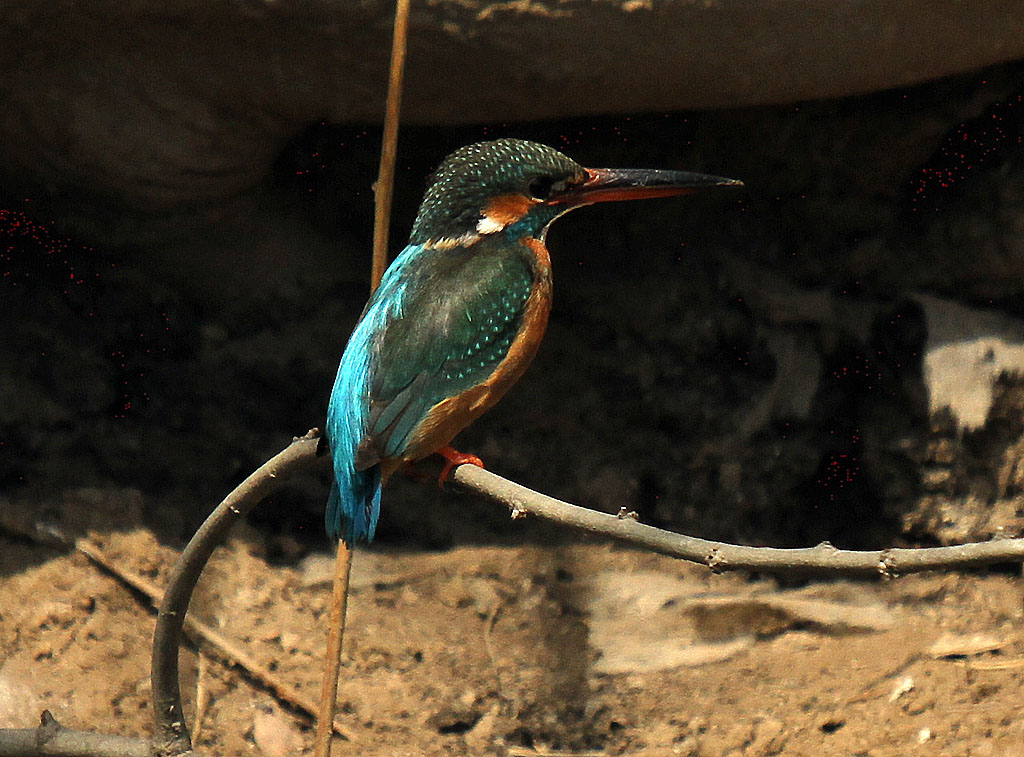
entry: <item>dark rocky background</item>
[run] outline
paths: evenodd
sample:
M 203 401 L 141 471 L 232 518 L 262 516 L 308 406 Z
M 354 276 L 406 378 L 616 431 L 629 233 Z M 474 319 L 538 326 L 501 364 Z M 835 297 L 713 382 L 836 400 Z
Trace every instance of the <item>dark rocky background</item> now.
M 553 495 L 606 510 L 635 509 L 645 522 L 711 537 L 785 546 L 828 540 L 847 547 L 943 542 L 1021 533 L 1024 520 L 1020 370 L 1024 363 L 1024 302 L 1024 67 L 1020 19 L 997 3 L 902 6 L 908 14 L 873 23 L 877 4 L 838 4 L 831 18 L 784 18 L 784 3 L 761 3 L 761 15 L 743 16 L 734 2 L 697 9 L 681 2 L 658 5 L 438 4 L 415 12 L 392 239 L 400 248 L 428 172 L 447 152 L 467 142 L 507 135 L 543 140 L 588 165 L 687 168 L 742 178 L 750 188 L 738 194 L 585 209 L 555 224 L 550 236 L 557 295 L 549 333 L 534 367 L 503 403 L 458 439 L 497 472 Z M 139 488 L 150 522 L 171 540 L 184 538 L 223 494 L 291 438 L 322 422 L 337 360 L 365 297 L 377 152 L 387 16 L 384 6 L 217 6 L 202 11 L 183 2 L 159 14 L 128 4 L 70 3 L 57 21 L 32 4 L 9 6 L 0 51 L 0 487 L 8 502 L 32 503 L 91 485 Z M 403 480 L 389 487 L 379 539 L 425 546 L 549 537 L 541 524 L 514 525 L 488 505 Z M 298 483 L 252 516 L 284 556 L 321 542 L 326 476 Z

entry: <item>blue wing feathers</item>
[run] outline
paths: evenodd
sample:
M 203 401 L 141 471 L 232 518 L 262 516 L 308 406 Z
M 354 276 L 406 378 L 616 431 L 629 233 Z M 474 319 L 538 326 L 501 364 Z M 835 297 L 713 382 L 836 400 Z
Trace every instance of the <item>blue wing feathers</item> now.
M 364 320 L 353 335 L 345 352 L 336 378 L 329 406 L 326 432 L 333 460 L 334 480 L 326 512 L 326 525 L 328 533 L 332 538 L 342 538 L 351 545 L 361 540 L 372 541 L 379 513 L 381 478 L 380 465 L 375 465 L 362 471 L 356 468 L 356 453 L 364 432 L 368 401 L 366 386 L 370 357 L 365 338 Z
M 326 510 L 326 528 L 330 538 L 341 538 L 351 545 L 363 540 L 372 541 L 379 516 L 381 489 L 381 471 L 379 463 L 360 470 L 357 464 L 357 453 L 367 431 L 371 374 L 376 340 L 390 317 L 401 310 L 401 295 L 403 287 L 399 280 L 400 265 L 394 265 L 387 273 L 375 296 L 371 298 L 345 349 L 331 395 L 328 411 L 326 434 L 332 457 L 334 479 Z

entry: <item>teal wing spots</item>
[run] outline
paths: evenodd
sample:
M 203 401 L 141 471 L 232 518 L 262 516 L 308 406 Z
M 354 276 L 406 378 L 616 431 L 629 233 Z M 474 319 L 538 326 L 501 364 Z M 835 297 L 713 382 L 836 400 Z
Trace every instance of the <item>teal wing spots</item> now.
M 484 369 L 495 367 L 504 358 L 518 333 L 522 309 L 529 294 L 528 283 L 524 286 L 503 291 L 498 302 L 483 303 L 484 311 L 474 318 L 471 311 L 466 311 L 465 347 L 460 350 L 456 348 L 453 354 L 445 360 L 442 379 L 454 386 Z
M 357 466 L 366 468 L 384 458 L 400 458 L 412 434 L 434 405 L 483 382 L 506 356 L 521 327 L 524 308 L 533 286 L 533 269 L 526 249 L 484 249 L 477 244 L 472 251 L 458 248 L 436 252 L 426 265 L 420 263 L 415 280 L 409 281 L 403 296 L 401 317 L 392 320 L 375 343 L 370 388 L 370 408 L 366 432 L 357 456 Z

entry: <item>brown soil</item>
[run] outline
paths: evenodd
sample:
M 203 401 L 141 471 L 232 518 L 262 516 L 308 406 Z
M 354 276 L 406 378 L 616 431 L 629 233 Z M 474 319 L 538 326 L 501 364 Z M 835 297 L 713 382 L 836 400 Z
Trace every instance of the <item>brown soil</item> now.
M 1024 640 L 1019 633 L 1024 612 L 1019 576 L 1001 572 L 906 577 L 878 583 L 834 582 L 792 587 L 735 575 L 718 576 L 679 561 L 598 544 L 570 543 L 552 546 L 462 547 L 447 551 L 360 551 L 356 557 L 339 702 L 352 741 L 336 740 L 335 755 L 453 754 L 736 755 L 1019 755 L 1024 754 Z M 145 600 L 77 552 L 61 552 L 7 532 L 0 541 L 0 727 L 33 727 L 45 707 L 66 727 L 138 735 L 150 733 L 149 645 L 155 617 Z M 214 557 L 192 609 L 285 680 L 315 697 L 326 631 L 331 559 L 323 552 L 286 565 L 267 564 L 256 532 L 245 529 Z M 240 672 L 188 651 L 182 656 L 188 716 L 194 718 L 196 697 L 205 698 L 198 746 L 215 755 L 308 753 L 313 739 L 309 721 L 283 707 Z M 144 529 L 93 535 L 115 561 L 162 584 L 177 554 Z M 111 490 L 107 502 L 123 512 L 136 495 Z M 102 507 L 102 492 L 89 494 Z

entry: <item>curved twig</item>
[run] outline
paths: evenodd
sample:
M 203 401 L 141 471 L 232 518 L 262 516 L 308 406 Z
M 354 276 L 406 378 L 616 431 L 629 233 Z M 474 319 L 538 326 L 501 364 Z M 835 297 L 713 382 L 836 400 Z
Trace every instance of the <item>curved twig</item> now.
M 154 737 L 154 754 L 159 755 L 182 755 L 191 750 L 191 741 L 182 710 L 178 671 L 178 656 L 185 616 L 192 595 L 201 573 L 215 548 L 224 538 L 231 527 L 240 520 L 260 501 L 280 488 L 295 474 L 310 468 L 316 463 L 319 432 L 315 428 L 269 460 L 255 471 L 223 500 L 197 531 L 182 554 L 171 576 L 159 611 L 154 635 L 152 663 L 152 684 L 155 726 Z
M 201 665 L 210 655 L 229 667 L 238 667 L 259 686 L 272 693 L 277 700 L 314 719 L 317 711 L 315 704 L 307 695 L 285 681 L 267 666 L 262 664 L 243 647 L 194 615 L 186 615 L 183 625 L 184 633 L 202 648 L 199 658 Z M 151 581 L 114 560 L 96 543 L 90 537 L 83 537 L 74 542 L 74 547 L 91 561 L 129 587 L 146 596 L 155 609 L 162 605 L 164 592 Z M 334 722 L 334 732 L 351 741 L 354 737 Z M 196 740 L 199 728 L 197 724 L 191 740 Z

